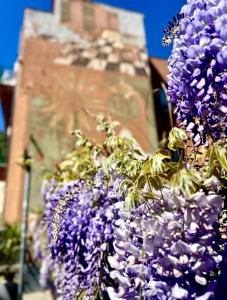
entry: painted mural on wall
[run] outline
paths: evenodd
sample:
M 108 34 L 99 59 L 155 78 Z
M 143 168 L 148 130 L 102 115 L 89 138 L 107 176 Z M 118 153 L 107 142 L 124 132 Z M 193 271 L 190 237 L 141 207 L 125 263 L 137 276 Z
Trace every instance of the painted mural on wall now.
M 109 31 L 104 31 L 101 36 L 97 39 L 84 43 L 78 42 L 74 42 L 66 43 L 60 56 L 56 58 L 54 62 L 57 64 L 68 65 L 82 66 L 91 69 L 99 71 L 114 71 L 133 76 L 145 76 L 149 74 L 148 60 L 147 55 L 144 49 L 136 46 L 127 45 L 122 43 L 121 35 L 117 35 L 115 32 Z
M 147 58 L 144 43 L 142 16 L 99 5 L 84 4 L 79 1 L 63 1 L 61 6 L 59 1 L 56 1 L 56 9 L 54 15 L 38 12 L 28 11 L 26 15 L 24 34 L 23 55 L 24 59 L 21 77 L 21 88 L 25 93 L 31 108 L 29 133 L 35 141 L 31 145 L 31 151 L 35 159 L 33 170 L 31 197 L 32 209 L 37 209 L 40 204 L 39 199 L 41 176 L 43 170 L 51 167 L 63 158 L 66 153 L 74 147 L 74 141 L 69 132 L 80 127 L 86 135 L 97 141 L 101 141 L 102 135 L 95 132 L 95 121 L 84 112 L 88 111 L 94 114 L 100 112 L 110 115 L 121 123 L 120 131 L 133 135 L 147 152 L 155 151 L 157 144 L 156 127 L 153 114 L 152 99 L 150 99 Z M 134 36 L 127 28 L 126 19 L 141 24 Z M 81 15 L 75 14 L 75 5 L 80 7 Z M 95 30 L 91 30 L 89 23 L 94 21 Z M 80 25 L 77 32 L 74 26 L 80 21 Z M 107 18 L 112 13 L 111 18 L 107 23 Z M 128 17 L 123 21 L 123 16 Z M 50 27 L 46 27 L 47 22 Z

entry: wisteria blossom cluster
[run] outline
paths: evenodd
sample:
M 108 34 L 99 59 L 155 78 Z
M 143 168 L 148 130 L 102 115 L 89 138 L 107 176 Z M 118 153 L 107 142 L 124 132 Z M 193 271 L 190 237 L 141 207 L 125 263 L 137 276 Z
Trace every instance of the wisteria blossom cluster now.
M 111 253 L 112 249 L 113 233 L 113 222 L 117 213 L 115 203 L 123 200 L 117 191 L 121 179 L 117 178 L 112 181 L 106 179 L 103 173 L 97 173 L 90 184 L 83 180 L 71 182 L 51 196 L 47 205 L 44 218 L 48 221 L 49 226 L 48 230 L 50 257 L 53 262 L 53 268 L 57 293 L 67 299 L 74 299 L 74 297 L 83 295 L 86 299 L 94 299 L 98 299 L 105 291 L 106 283 L 109 282 L 109 270 L 107 258 L 107 253 Z
M 186 5 L 181 9 L 184 17 L 180 22 L 179 37 L 175 39 L 172 55 L 169 60 L 169 67 L 170 73 L 168 83 L 168 94 L 175 110 L 179 124 L 189 131 L 194 139 L 196 145 L 208 144 L 210 140 L 216 141 L 227 135 L 227 32 L 227 4 L 226 0 L 188 0 Z
M 110 272 L 110 276 L 118 283 L 118 288 L 108 287 L 109 299 L 153 299 L 157 300 L 180 299 L 191 299 L 204 300 L 211 299 L 214 293 L 218 270 L 222 257 L 223 248 L 220 239 L 218 220 L 219 215 L 223 206 L 223 198 L 212 191 L 207 194 L 199 192 L 187 199 L 181 196 L 175 195 L 168 189 L 162 189 L 162 200 L 157 205 L 151 202 L 141 205 L 131 213 L 123 210 L 120 214 L 120 218 L 115 221 L 114 242 L 115 255 L 108 257 L 109 263 L 114 270 Z M 150 206 L 155 209 L 155 213 L 151 213 Z

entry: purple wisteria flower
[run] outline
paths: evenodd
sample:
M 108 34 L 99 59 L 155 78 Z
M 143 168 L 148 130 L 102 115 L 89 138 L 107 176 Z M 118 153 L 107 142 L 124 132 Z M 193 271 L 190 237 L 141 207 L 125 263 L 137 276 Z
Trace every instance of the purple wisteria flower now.
M 203 143 L 208 144 L 210 137 L 215 142 L 227 134 L 227 32 L 227 0 L 188 0 L 186 5 L 181 9 L 184 17 L 180 22 L 180 32 L 179 37 L 175 39 L 172 54 L 169 60 L 169 67 L 170 73 L 168 83 L 168 94 L 174 107 L 179 124 L 191 132 L 191 136 L 194 140 L 197 146 Z
M 117 214 L 117 209 L 116 204 L 124 199 L 116 192 L 121 181 L 118 177 L 113 180 L 107 179 L 103 173 L 98 173 L 89 183 L 83 180 L 79 180 L 75 182 L 71 182 L 63 188 L 59 190 L 49 197 L 49 201 L 46 205 L 45 218 L 48 222 L 48 229 L 49 247 L 53 264 L 53 272 L 57 293 L 67 300 L 73 300 L 76 296 L 85 298 L 82 299 L 99 299 L 100 295 L 105 294 L 106 287 L 106 283 L 110 282 L 109 273 L 109 265 L 107 259 L 107 253 L 113 253 L 113 222 Z
M 218 218 L 223 205 L 223 198 L 212 191 L 207 195 L 203 192 L 199 192 L 187 199 L 173 194 L 169 189 L 165 188 L 162 192 L 162 198 L 159 203 L 149 202 L 141 205 L 131 213 L 125 211 L 119 212 L 120 218 L 115 221 L 114 240 L 114 248 L 116 253 L 108 258 L 111 266 L 114 270 L 110 272 L 110 276 L 118 283 L 118 288 L 108 287 L 108 293 L 111 300 L 131 299 L 167 300 L 172 299 L 203 300 L 212 299 L 219 271 L 218 267 L 222 259 L 222 249 L 220 249 L 220 239 L 218 227 Z M 155 209 L 156 213 L 151 213 L 150 208 Z

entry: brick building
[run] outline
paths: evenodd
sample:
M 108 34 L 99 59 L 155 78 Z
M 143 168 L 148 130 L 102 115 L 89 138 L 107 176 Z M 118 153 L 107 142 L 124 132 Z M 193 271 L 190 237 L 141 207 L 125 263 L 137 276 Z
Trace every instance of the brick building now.
M 24 178 L 24 172 L 17 164 L 19 158 L 28 145 L 34 159 L 31 192 L 31 211 L 40 208 L 40 191 L 42 172 L 42 167 L 49 169 L 63 158 L 67 151 L 73 148 L 73 141 L 69 133 L 72 129 L 79 128 L 87 135 L 99 142 L 103 137 L 94 131 L 95 125 L 94 121 L 85 114 L 84 109 L 93 113 L 102 112 L 110 115 L 121 123 L 120 132 L 130 134 L 136 138 L 145 151 L 152 152 L 158 148 L 158 140 L 152 95 L 150 89 L 148 56 L 146 51 L 143 19 L 143 15 L 106 6 L 77 0 L 56 0 L 52 14 L 26 9 L 21 39 L 18 77 L 15 95 L 15 100 L 9 161 L 4 215 L 7 222 L 12 222 L 20 220 L 22 205 Z

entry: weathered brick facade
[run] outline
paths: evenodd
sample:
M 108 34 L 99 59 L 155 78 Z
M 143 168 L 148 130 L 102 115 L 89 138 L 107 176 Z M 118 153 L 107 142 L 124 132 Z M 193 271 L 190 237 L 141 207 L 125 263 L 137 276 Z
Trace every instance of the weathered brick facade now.
M 143 16 L 136 14 L 99 5 L 94 5 L 75 0 L 67 1 L 56 1 L 55 13 L 49 14 L 27 10 L 25 17 L 21 49 L 20 69 L 16 92 L 13 120 L 13 126 L 6 196 L 5 215 L 6 221 L 11 222 L 20 220 L 24 180 L 24 173 L 16 163 L 28 145 L 34 159 L 31 192 L 31 209 L 35 210 L 40 207 L 41 167 L 50 168 L 65 156 L 68 150 L 72 149 L 74 141 L 69 133 L 71 129 L 80 128 L 91 138 L 100 142 L 103 136 L 95 132 L 95 121 L 85 114 L 84 109 L 93 113 L 102 112 L 121 122 L 120 131 L 129 133 L 135 137 L 143 148 L 148 152 L 154 151 L 157 147 L 156 125 L 153 110 L 153 104 L 150 94 L 147 59 L 143 26 Z M 31 134 L 44 154 L 44 159 L 40 160 L 40 153 L 29 143 Z M 133 19 L 135 24 L 134 35 L 132 30 Z

